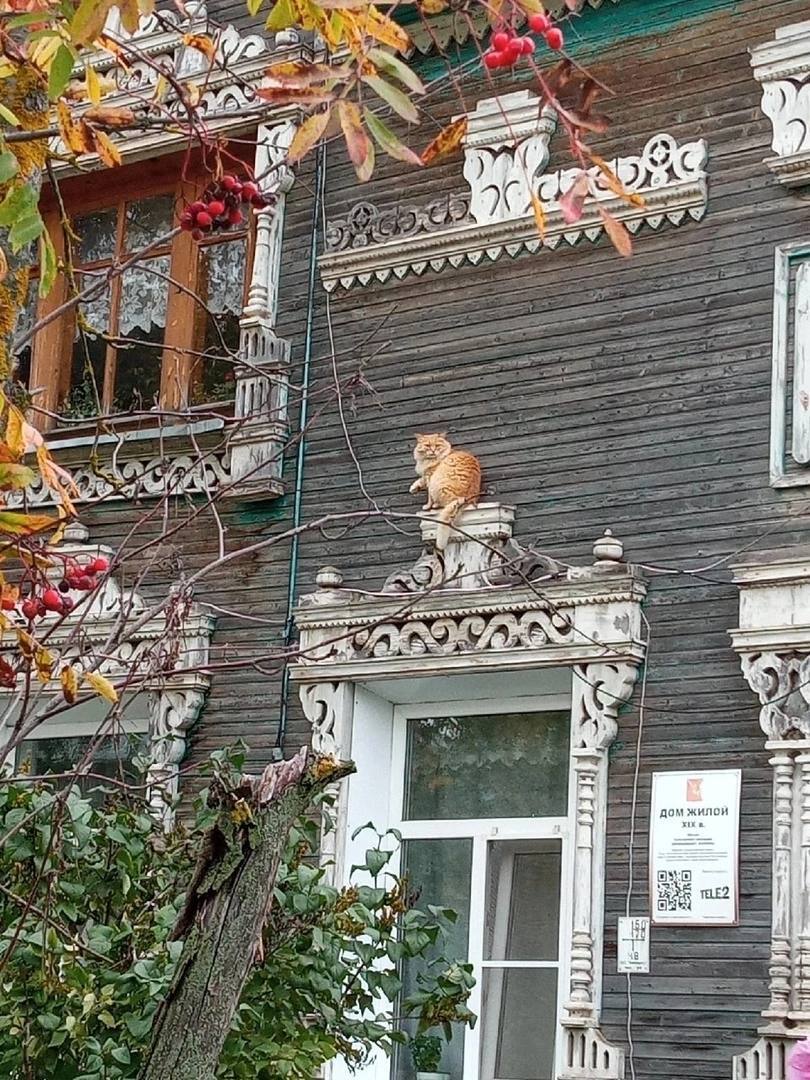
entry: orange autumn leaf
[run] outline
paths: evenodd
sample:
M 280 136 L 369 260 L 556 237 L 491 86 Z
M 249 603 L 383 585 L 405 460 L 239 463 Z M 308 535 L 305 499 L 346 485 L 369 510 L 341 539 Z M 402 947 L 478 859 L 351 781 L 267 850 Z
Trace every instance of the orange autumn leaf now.
M 541 238 L 545 238 L 546 224 L 546 215 L 539 197 L 533 193 L 531 195 L 531 202 L 536 224 Z
M 340 121 L 346 143 L 348 153 L 360 181 L 365 182 L 371 175 L 374 163 L 374 152 L 373 145 L 365 130 L 359 108 L 355 103 L 346 99 L 340 99 L 337 104 Z
M 462 117 L 453 121 L 439 132 L 422 153 L 421 160 L 426 165 L 456 150 L 461 144 L 467 132 L 467 117 Z
M 328 108 L 327 110 L 313 114 L 306 118 L 297 130 L 288 151 L 287 160 L 289 164 L 293 164 L 301 160 L 318 142 L 322 136 L 330 120 L 331 112 Z
M 617 252 L 625 258 L 632 256 L 632 239 L 624 224 L 600 206 L 600 214 L 607 234 Z

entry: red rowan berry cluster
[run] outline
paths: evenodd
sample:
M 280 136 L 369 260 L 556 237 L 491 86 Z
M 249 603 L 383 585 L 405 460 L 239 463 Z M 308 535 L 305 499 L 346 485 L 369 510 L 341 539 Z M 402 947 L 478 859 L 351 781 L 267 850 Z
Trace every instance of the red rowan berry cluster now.
M 30 621 L 43 616 L 50 612 L 66 615 L 74 608 L 75 602 L 68 594 L 71 590 L 81 592 L 90 592 L 98 585 L 98 576 L 107 572 L 109 565 L 107 558 L 99 557 L 81 565 L 74 559 L 65 560 L 64 575 L 56 587 L 46 581 L 45 586 L 40 593 L 35 586 L 19 606 L 22 615 Z M 18 602 L 12 596 L 3 596 L 0 605 L 5 610 L 13 610 L 17 608 Z
M 200 200 L 187 205 L 180 214 L 179 222 L 182 229 L 191 232 L 194 239 L 199 241 L 208 233 L 241 225 L 244 220 L 243 207 L 251 206 L 258 210 L 274 205 L 276 196 L 262 194 L 255 182 L 247 180 L 243 181 L 231 175 L 227 175 L 209 187 Z
M 510 30 L 499 30 L 491 37 L 491 49 L 484 54 L 483 60 L 486 67 L 491 70 L 515 66 L 521 57 L 533 54 L 536 47 L 535 41 L 529 36 L 520 37 Z M 528 21 L 530 30 L 534 33 L 542 35 L 550 48 L 557 50 L 563 48 L 564 38 L 561 29 L 553 25 L 551 19 L 546 14 L 532 14 Z

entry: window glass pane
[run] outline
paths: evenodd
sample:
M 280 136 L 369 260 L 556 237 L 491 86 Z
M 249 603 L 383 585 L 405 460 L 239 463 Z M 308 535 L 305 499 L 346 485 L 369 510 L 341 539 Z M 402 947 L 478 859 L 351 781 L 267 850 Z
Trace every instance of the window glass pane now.
M 18 339 L 28 333 L 34 324 L 37 312 L 39 279 L 32 276 L 29 280 L 24 306 L 19 310 L 13 337 Z M 13 379 L 23 387 L 27 388 L 29 384 L 32 349 L 32 342 L 30 341 L 15 352 L 14 360 Z
M 201 291 L 209 311 L 215 315 L 232 314 L 238 317 L 241 313 L 245 286 L 247 242 L 245 236 L 231 241 L 210 245 L 201 249 L 202 269 Z
M 113 208 L 94 212 L 75 219 L 74 229 L 79 238 L 77 260 L 79 264 L 112 259 L 115 249 L 117 225 L 117 208 Z
M 72 358 L 70 389 L 60 408 L 62 415 L 71 418 L 88 418 L 99 414 L 102 393 L 108 340 L 101 335 L 109 333 L 110 317 L 110 287 L 108 285 L 78 307 Z M 77 285 L 80 290 L 86 289 L 98 279 L 97 275 L 81 274 L 77 276 Z
M 569 717 L 567 712 L 539 712 L 455 717 L 441 717 L 408 721 L 404 818 L 409 819 L 445 819 L 503 817 L 564 816 L 567 812 Z
M 530 968 L 486 968 L 483 974 L 481 1032 L 482 1080 L 552 1080 L 554 1073 L 554 1057 L 557 999 L 557 970 Z
M 559 844 L 552 841 L 522 841 L 518 842 L 494 842 L 489 845 L 486 903 L 485 946 L 484 958 L 490 960 L 557 960 L 558 953 L 561 849 Z
M 123 275 L 121 301 L 116 339 L 117 356 L 114 405 L 117 410 L 125 411 L 135 408 L 150 408 L 156 403 L 159 394 L 163 346 L 168 298 L 170 257 L 164 256 L 132 268 Z
M 24 741 L 18 750 L 17 765 L 18 769 L 24 762 L 32 775 L 57 774 L 68 772 L 77 766 L 82 759 L 91 741 L 90 736 L 65 736 Z M 106 777 L 134 781 L 139 778 L 133 766 L 134 757 L 144 752 L 147 735 L 122 734 L 106 737 L 95 750 L 89 770 Z M 79 781 L 80 788 L 86 792 L 104 783 L 96 777 L 85 777 Z
M 126 252 L 137 251 L 169 233 L 174 226 L 174 198 L 170 195 L 141 200 L 127 204 L 125 210 L 125 232 L 124 243 Z
M 240 337 L 239 320 L 242 312 L 245 282 L 247 240 L 243 237 L 229 242 L 208 246 L 201 249 L 200 294 L 206 305 L 203 355 L 196 360 L 192 379 L 194 404 L 233 399 L 235 386 L 234 362 L 238 354 Z
M 471 875 L 472 843 L 470 839 L 408 840 L 403 846 L 402 859 L 403 873 L 407 876 L 410 888 L 420 890 L 419 906 L 424 907 L 429 904 L 452 908 L 458 915 L 457 921 L 449 927 L 448 936 L 435 954 L 454 960 L 466 961 L 468 952 L 470 889 Z M 462 1076 L 463 1060 L 463 1035 L 459 1029 L 445 1049 L 441 1064 L 441 1071 L 448 1071 L 453 1078 Z M 426 962 L 410 960 L 404 963 L 402 973 L 405 998 L 417 990 L 417 976 L 424 968 Z M 412 1080 L 413 1072 L 409 1053 L 405 1050 L 395 1054 L 394 1076 L 398 1080 Z M 413 1032 L 416 1023 L 407 1022 L 405 1026 Z

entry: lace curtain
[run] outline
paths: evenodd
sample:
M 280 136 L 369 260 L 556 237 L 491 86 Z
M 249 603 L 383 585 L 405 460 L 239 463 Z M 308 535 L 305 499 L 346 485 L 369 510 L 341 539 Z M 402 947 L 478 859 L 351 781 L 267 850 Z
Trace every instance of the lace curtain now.
M 246 240 L 244 238 L 234 241 L 221 243 L 204 249 L 203 254 L 205 278 L 207 285 L 207 305 L 210 312 L 215 315 L 233 314 L 238 317 L 242 312 L 246 266 Z
M 139 329 L 148 334 L 153 327 L 165 328 L 169 286 L 170 259 L 168 255 L 147 261 L 127 271 L 122 278 L 121 298 L 118 322 L 118 335 L 125 337 L 133 336 L 133 332 Z

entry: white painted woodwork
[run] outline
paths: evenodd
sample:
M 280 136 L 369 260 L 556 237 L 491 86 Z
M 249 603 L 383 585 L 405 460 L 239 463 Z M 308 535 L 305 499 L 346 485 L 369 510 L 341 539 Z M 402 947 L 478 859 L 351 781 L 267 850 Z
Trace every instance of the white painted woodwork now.
M 779 182 L 789 187 L 803 186 L 810 182 L 810 20 L 776 29 L 773 40 L 751 48 L 751 61 L 754 77 L 762 86 L 761 109 L 772 124 L 772 149 L 775 155 L 765 159 L 764 163 L 771 169 Z
M 414 566 L 392 574 L 380 594 L 370 596 L 342 588 L 342 574 L 330 566 L 318 574 L 318 591 L 303 598 L 296 612 L 302 653 L 291 669 L 317 747 L 343 755 L 350 749 L 363 769 L 340 792 L 335 857 L 343 879 L 352 854 L 351 828 L 382 813 L 386 824 L 396 822 L 405 837 L 475 835 L 474 846 L 487 840 L 474 821 L 397 822 L 404 768 L 404 724 L 396 718 L 436 709 L 483 713 L 508 710 L 516 685 L 528 693 L 525 708 L 538 709 L 538 690 L 567 685 L 571 714 L 571 770 L 569 816 L 563 819 L 517 819 L 485 823 L 499 835 L 537 836 L 542 822 L 563 840 L 571 909 L 565 912 L 560 957 L 558 1080 L 619 1080 L 624 1074 L 624 1053 L 606 1042 L 599 1030 L 603 930 L 607 753 L 617 733 L 619 707 L 629 700 L 646 650 L 640 610 L 647 589 L 638 573 L 624 562 L 622 544 L 608 533 L 594 544 L 595 564 L 565 569 L 546 560 L 541 566 L 512 539 L 514 510 L 493 502 L 465 510 L 445 553 L 435 551 L 436 520 L 430 515 L 422 521 L 424 550 Z M 480 1034 L 478 1028 L 467 1035 L 464 1080 L 479 1080 Z M 484 847 L 474 848 L 476 888 L 483 890 Z M 361 1074 L 369 1080 L 384 1080 L 388 1065 L 378 1062 Z M 479 688 L 465 700 L 453 701 L 452 686 L 472 688 L 471 678 Z M 378 788 L 387 774 L 392 785 L 386 809 Z M 428 689 L 442 685 L 441 706 L 429 699 Z M 525 582 L 542 573 L 542 591 Z M 339 1063 L 333 1067 L 332 1080 L 344 1078 Z M 503 573 L 517 574 L 517 579 L 501 583 Z M 473 917 L 483 898 L 473 895 Z
M 464 140 L 463 175 L 468 187 L 428 203 L 380 208 L 364 201 L 353 206 L 345 218 L 331 220 L 327 226 L 325 251 L 318 261 L 326 290 L 415 274 L 489 260 L 526 251 L 534 252 L 582 239 L 597 240 L 604 230 L 603 211 L 621 219 L 632 233 L 645 223 L 655 230 L 666 220 L 676 225 L 690 219 L 701 220 L 707 207 L 707 145 L 703 139 L 679 145 L 673 137 L 662 132 L 649 139 L 640 154 L 617 157 L 608 164 L 626 192 L 640 196 L 638 206 L 614 193 L 596 166 L 587 170 L 589 191 L 580 220 L 567 221 L 559 202 L 576 181 L 581 169 L 568 167 L 548 172 L 549 141 L 557 126 L 557 114 L 528 90 L 480 100 L 468 117 L 468 130 Z M 536 221 L 532 195 L 541 202 L 545 218 L 542 236 Z
M 762 1015 L 761 1037 L 751 1050 L 734 1058 L 733 1080 L 787 1080 L 787 1060 L 794 1042 L 810 1034 L 810 548 L 800 546 L 790 551 L 761 553 L 733 569 L 740 592 L 739 625 L 731 633 L 733 646 L 740 656 L 744 676 L 761 701 L 760 720 L 773 773 L 772 918 L 769 970 L 769 1001 Z
M 810 462 L 810 262 L 803 262 L 797 267 L 795 283 L 793 393 L 792 428 L 792 454 L 797 463 L 804 465 Z

